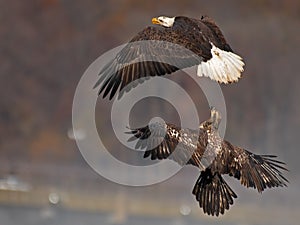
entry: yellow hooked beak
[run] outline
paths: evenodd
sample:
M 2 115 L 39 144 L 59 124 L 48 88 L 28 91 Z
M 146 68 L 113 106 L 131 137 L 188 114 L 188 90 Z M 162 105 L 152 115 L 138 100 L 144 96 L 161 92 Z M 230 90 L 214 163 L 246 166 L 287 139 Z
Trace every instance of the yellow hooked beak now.
M 160 21 L 156 18 L 152 18 L 152 23 L 155 24 L 160 24 Z

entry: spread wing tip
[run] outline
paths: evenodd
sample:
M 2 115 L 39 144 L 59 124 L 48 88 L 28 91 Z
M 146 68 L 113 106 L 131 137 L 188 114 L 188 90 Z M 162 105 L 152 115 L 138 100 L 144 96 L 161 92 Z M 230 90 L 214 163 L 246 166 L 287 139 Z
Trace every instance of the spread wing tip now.
M 245 150 L 246 158 L 242 159 L 242 158 L 237 160 L 241 166 L 241 168 L 237 170 L 234 176 L 241 180 L 241 184 L 247 187 L 251 187 L 255 189 L 260 193 L 264 191 L 264 190 L 268 188 L 281 187 L 286 187 L 289 182 L 287 178 L 283 175 L 282 171 L 288 171 L 286 167 L 285 168 L 285 163 L 274 159 L 277 156 L 269 155 L 257 155 Z

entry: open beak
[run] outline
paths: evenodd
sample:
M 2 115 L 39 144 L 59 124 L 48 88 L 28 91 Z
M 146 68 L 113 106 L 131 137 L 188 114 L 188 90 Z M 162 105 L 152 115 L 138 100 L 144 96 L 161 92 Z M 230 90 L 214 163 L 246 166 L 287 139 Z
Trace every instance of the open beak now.
M 155 24 L 160 24 L 159 20 L 156 18 L 152 18 L 152 23 Z

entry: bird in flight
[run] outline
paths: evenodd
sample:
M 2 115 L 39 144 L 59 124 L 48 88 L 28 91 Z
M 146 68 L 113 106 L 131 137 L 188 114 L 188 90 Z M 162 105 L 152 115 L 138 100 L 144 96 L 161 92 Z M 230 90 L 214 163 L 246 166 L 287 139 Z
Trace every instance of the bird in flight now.
M 153 160 L 171 159 L 181 165 L 191 165 L 200 168 L 200 175 L 195 184 L 192 192 L 205 214 L 218 216 L 228 210 L 233 201 L 237 196 L 223 178 L 222 175 L 226 174 L 240 180 L 241 184 L 248 188 L 254 188 L 260 193 L 269 188 L 287 186 L 288 180 L 283 176 L 282 172 L 287 170 L 284 163 L 275 159 L 275 155 L 259 155 L 234 145 L 219 136 L 218 129 L 221 119 L 220 113 L 213 108 L 209 119 L 201 123 L 198 130 L 182 129 L 174 125 L 162 122 L 151 123 L 145 127 L 134 129 L 130 129 L 128 133 L 132 135 L 127 141 L 136 141 L 135 149 L 145 149 L 144 158 L 150 157 Z
M 152 76 L 160 76 L 173 73 L 178 70 L 193 66 L 197 66 L 197 75 L 208 77 L 213 80 L 225 84 L 238 81 L 243 71 L 244 63 L 242 59 L 239 55 L 235 54 L 223 35 L 220 29 L 211 17 L 203 16 L 198 19 L 181 16 L 171 17 L 162 16 L 152 19 L 152 23 L 159 26 L 151 26 L 147 27 L 136 35 L 125 46 L 113 59 L 102 68 L 99 74 L 100 76 L 94 87 L 95 88 L 100 85 L 99 94 L 103 93 L 103 99 L 109 94 L 109 100 L 113 98 L 119 88 L 119 99 L 123 93 Z

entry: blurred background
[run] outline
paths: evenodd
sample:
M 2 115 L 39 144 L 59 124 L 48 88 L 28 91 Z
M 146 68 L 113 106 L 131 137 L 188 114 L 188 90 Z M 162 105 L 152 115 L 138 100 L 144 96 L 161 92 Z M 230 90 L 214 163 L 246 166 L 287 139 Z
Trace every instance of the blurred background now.
M 73 224 L 173 224 L 177 225 L 192 224 L 278 224 L 294 225 L 300 221 L 299 141 L 300 113 L 299 65 L 300 39 L 300 2 L 296 0 L 208 1 L 198 0 L 172 1 L 168 0 L 150 1 L 126 0 L 44 0 L 10 1 L 0 0 L 0 180 L 0 225 L 23 224 Z M 151 17 L 163 15 L 186 15 L 192 17 L 199 17 L 205 14 L 211 16 L 221 28 L 233 49 L 245 59 L 246 65 L 243 77 L 237 84 L 222 86 L 227 108 L 227 122 L 226 139 L 256 153 L 278 155 L 280 160 L 285 161 L 290 172 L 286 174 L 290 182 L 289 187 L 264 191 L 263 195 L 240 186 L 239 182 L 226 178 L 239 197 L 229 211 L 217 219 L 204 215 L 190 192 L 199 173 L 195 168 L 187 167 L 165 182 L 147 187 L 126 187 L 110 182 L 93 171 L 82 157 L 72 137 L 72 101 L 76 86 L 87 67 L 99 56 L 112 48 L 125 43 L 140 30 L 151 24 Z M 110 128 L 109 113 L 111 103 L 99 98 L 96 117 L 100 135 L 113 154 L 134 163 L 135 159 L 128 157 L 120 143 L 116 141 Z M 169 122 L 177 122 L 178 116 L 171 106 L 153 99 L 133 110 L 133 114 L 143 115 L 139 125 L 144 124 L 159 111 L 169 115 Z M 191 80 L 176 73 L 172 78 L 188 91 L 198 105 L 199 118 L 203 120 L 209 117 L 208 105 L 202 93 Z M 150 108 L 141 112 L 144 104 Z

